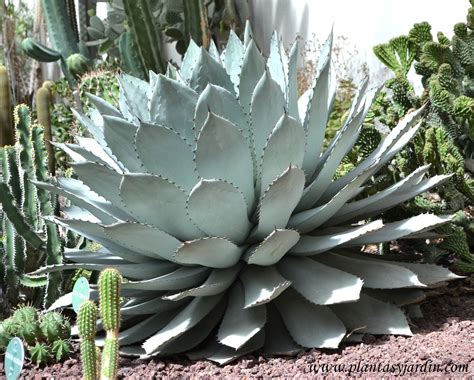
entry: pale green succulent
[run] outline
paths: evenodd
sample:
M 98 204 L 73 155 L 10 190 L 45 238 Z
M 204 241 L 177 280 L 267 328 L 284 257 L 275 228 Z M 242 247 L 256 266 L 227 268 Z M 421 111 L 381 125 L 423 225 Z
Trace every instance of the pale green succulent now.
M 122 325 L 119 337 L 122 353 L 146 356 L 186 353 L 192 358 L 203 357 L 223 364 L 253 350 L 273 354 L 294 353 L 307 347 L 334 348 L 352 331 L 375 334 L 412 334 L 401 306 L 419 301 L 423 296 L 422 289 L 458 277 L 438 266 L 391 261 L 390 257 L 362 253 L 360 246 L 418 235 L 451 219 L 447 216 L 422 215 L 386 225 L 372 217 L 445 181 L 449 176 L 424 177 L 429 167 L 421 167 L 400 182 L 368 198 L 358 199 L 365 182 L 396 155 L 416 132 L 421 109 L 408 115 L 360 165 L 334 181 L 335 170 L 357 139 L 363 121 L 376 91 L 367 91 L 367 81 L 362 84 L 345 123 L 324 152 L 323 139 L 335 92 L 335 80 L 331 66 L 331 36 L 323 46 L 314 87 L 298 104 L 296 84 L 298 47 L 295 43 L 288 57 L 274 34 L 269 58 L 265 61 L 247 29 L 243 44 L 232 32 L 226 49 L 221 55 L 190 45 L 180 71 L 170 66 L 166 76 L 150 73 L 149 83 L 127 75 L 121 76 L 119 110 L 93 95 L 90 118 L 76 111 L 76 116 L 94 138 L 80 138 L 77 145 L 61 146 L 71 157 L 79 179 L 59 178 L 55 184 L 38 184 L 68 198 L 76 207 L 64 211 L 67 217 L 56 222 L 103 245 L 99 252 L 65 251 L 66 259 L 74 263 L 48 267 L 36 273 L 75 268 L 98 270 L 115 266 L 128 280 L 123 285 Z

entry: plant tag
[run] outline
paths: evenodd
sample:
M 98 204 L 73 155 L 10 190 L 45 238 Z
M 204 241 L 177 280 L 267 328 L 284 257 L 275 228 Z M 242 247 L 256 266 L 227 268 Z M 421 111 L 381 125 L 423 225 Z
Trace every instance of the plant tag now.
M 88 281 L 85 277 L 80 277 L 75 283 L 72 293 L 72 305 L 75 312 L 78 313 L 79 309 L 83 302 L 89 300 L 90 294 L 90 287 Z
M 25 355 L 23 342 L 17 337 L 15 337 L 10 340 L 5 353 L 5 359 L 4 364 L 5 372 L 7 380 L 17 380 L 19 377 L 24 364 L 24 357 Z

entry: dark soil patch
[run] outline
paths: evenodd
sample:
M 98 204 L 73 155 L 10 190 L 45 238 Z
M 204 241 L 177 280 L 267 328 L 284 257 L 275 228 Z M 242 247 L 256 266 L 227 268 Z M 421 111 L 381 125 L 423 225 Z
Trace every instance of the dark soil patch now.
M 349 344 L 338 350 L 332 351 L 309 350 L 294 357 L 283 357 L 267 358 L 260 356 L 246 356 L 228 366 L 220 367 L 208 361 L 190 361 L 184 358 L 142 360 L 120 359 L 119 379 L 196 378 L 292 378 L 348 378 L 350 369 L 350 376 L 377 379 L 403 375 L 403 378 L 427 378 L 474 379 L 474 311 L 473 282 L 472 278 L 440 291 L 432 292 L 421 307 L 425 318 L 413 320 L 413 337 L 378 336 L 366 335 L 360 344 Z M 71 358 L 63 363 L 40 369 L 28 364 L 24 370 L 22 379 L 81 379 L 81 370 L 77 353 Z M 0 373 L 3 373 L 3 362 L 0 366 Z

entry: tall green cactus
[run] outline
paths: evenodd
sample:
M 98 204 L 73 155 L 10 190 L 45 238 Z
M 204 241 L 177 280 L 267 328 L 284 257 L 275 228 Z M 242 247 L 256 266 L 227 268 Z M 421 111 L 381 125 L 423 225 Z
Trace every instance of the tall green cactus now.
M 8 71 L 5 67 L 0 65 L 0 146 L 11 145 L 13 144 L 13 134 L 12 111 L 12 106 L 10 90 Z
M 54 150 L 51 142 L 53 139 L 52 135 L 51 118 L 50 112 L 51 106 L 51 95 L 50 91 L 48 87 L 48 82 L 45 82 L 42 87 L 37 90 L 36 95 L 36 104 L 37 120 L 40 125 L 44 128 L 44 134 L 45 144 L 47 152 L 48 169 L 51 175 L 55 175 L 55 164 Z
M 16 142 L 14 146 L 6 146 L 1 149 L 2 178 L 0 182 L 0 200 L 3 210 L 3 246 L 2 263 L 6 277 L 7 291 L 13 294 L 9 301 L 17 302 L 15 295 L 18 290 L 18 285 L 22 285 L 21 290 L 25 288 L 35 288 L 35 291 L 27 293 L 32 297 L 31 303 L 43 299 L 46 306 L 50 305 L 60 294 L 61 274 L 52 274 L 45 277 L 30 277 L 25 274 L 45 264 L 58 264 L 62 262 L 62 247 L 57 225 L 43 220 L 43 217 L 54 215 L 53 200 L 49 192 L 43 189 L 36 188 L 34 181 L 47 181 L 49 177 L 46 162 L 46 153 L 43 136 L 43 127 L 32 123 L 28 106 L 20 105 L 15 108 L 14 115 L 16 131 Z
M 94 380 L 98 379 L 97 354 L 95 343 L 96 328 L 96 324 L 98 312 L 97 307 L 93 301 L 85 301 L 80 308 L 77 321 L 79 332 L 79 336 L 81 340 L 80 348 L 83 372 L 83 380 Z
M 119 345 L 118 338 L 120 326 L 120 288 L 122 280 L 120 273 L 116 269 L 108 268 L 101 272 L 99 279 L 99 288 L 100 312 L 102 323 L 106 332 L 106 337 L 102 356 L 101 375 L 101 379 L 115 379 L 118 365 L 118 351 Z
M 150 2 L 146 0 L 123 0 L 124 8 L 131 34 L 133 38 L 135 47 L 137 48 L 142 67 L 146 77 L 148 76 L 148 71 L 151 70 L 157 73 L 164 73 L 166 69 L 166 65 L 163 58 L 162 47 L 161 33 L 155 24 Z

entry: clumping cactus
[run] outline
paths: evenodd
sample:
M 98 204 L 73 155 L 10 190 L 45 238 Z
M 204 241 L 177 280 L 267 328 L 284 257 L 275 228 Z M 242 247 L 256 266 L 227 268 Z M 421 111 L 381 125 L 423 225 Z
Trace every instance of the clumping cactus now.
M 16 309 L 13 315 L 13 319 L 14 319 L 16 323 L 20 324 L 25 323 L 37 323 L 39 318 L 38 312 L 37 309 L 31 306 L 21 306 L 17 309 Z
M 87 59 L 82 55 L 78 53 L 74 54 L 73 54 L 67 58 L 66 63 L 67 67 L 71 73 L 75 78 L 78 78 L 86 72 L 89 68 Z
M 44 336 L 49 342 L 53 342 L 57 340 L 69 338 L 71 331 L 70 323 L 60 313 L 54 312 L 49 312 L 42 317 L 40 325 L 41 331 Z
M 105 342 L 102 354 L 101 369 L 101 379 L 115 379 L 118 363 L 118 351 L 119 345 L 118 338 L 120 326 L 120 288 L 122 280 L 121 274 L 116 269 L 108 268 L 101 272 L 99 279 L 99 289 L 100 313 L 102 324 L 106 332 Z
M 18 325 L 18 332 L 22 339 L 29 345 L 34 345 L 36 341 L 41 339 L 41 330 L 38 325 L 38 321 L 32 321 L 28 322 L 19 322 Z
M 12 119 L 12 104 L 11 99 L 9 79 L 8 72 L 5 66 L 0 65 L 0 146 L 12 145 L 14 140 L 14 129 Z
M 79 332 L 79 336 L 81 340 L 80 348 L 81 352 L 81 357 L 83 372 L 83 376 L 84 380 L 94 380 L 98 379 L 98 366 L 97 353 L 95 344 L 96 324 L 98 313 L 97 307 L 93 301 L 85 301 L 80 308 L 77 321 Z
M 421 215 L 385 224 L 376 216 L 451 178 L 445 175 L 426 179 L 429 167 L 418 168 L 391 187 L 370 196 L 360 196 L 365 184 L 392 160 L 418 130 L 424 107 L 408 114 L 355 169 L 334 180 L 338 166 L 354 145 L 376 92 L 369 89 L 367 80 L 361 84 L 344 124 L 325 150 L 323 141 L 336 90 L 331 64 L 332 36 L 324 43 L 314 86 L 298 104 L 297 83 L 298 44 L 293 46 L 288 57 L 276 33 L 271 40 L 269 59 L 265 59 L 255 43 L 249 26 L 243 43 L 233 32 L 221 58 L 191 42 L 180 69 L 169 69 L 166 75 L 151 74 L 148 82 L 126 75 L 121 75 L 119 109 L 92 95 L 91 118 L 76 110 L 75 115 L 94 137 L 94 153 L 78 145 L 69 145 L 77 180 L 64 179 L 37 185 L 68 197 L 73 204 L 79 203 L 83 213 L 67 218 L 54 218 L 55 222 L 98 242 L 103 246 L 91 262 L 88 256 L 70 250 L 64 254 L 73 264 L 52 265 L 33 272 L 37 275 L 78 268 L 101 270 L 110 266 L 110 257 L 126 279 L 121 286 L 121 295 L 127 299 L 121 306 L 121 314 L 133 316 L 133 323 L 122 326 L 118 339 L 121 351 L 131 355 L 160 356 L 182 353 L 224 364 L 255 350 L 268 354 L 294 353 L 306 348 L 337 348 L 350 331 L 377 334 L 412 334 L 404 312 L 390 301 L 395 291 L 407 304 L 415 292 L 459 277 L 444 268 L 420 263 L 408 263 L 362 252 L 362 245 L 381 243 L 423 232 L 450 221 L 451 216 Z M 108 336 L 117 338 L 117 312 L 101 310 Z
M 28 349 L 30 356 L 31 361 L 36 365 L 39 366 L 44 365 L 49 363 L 51 359 L 51 351 L 48 345 L 44 343 L 40 342 L 37 342 L 36 344 Z

